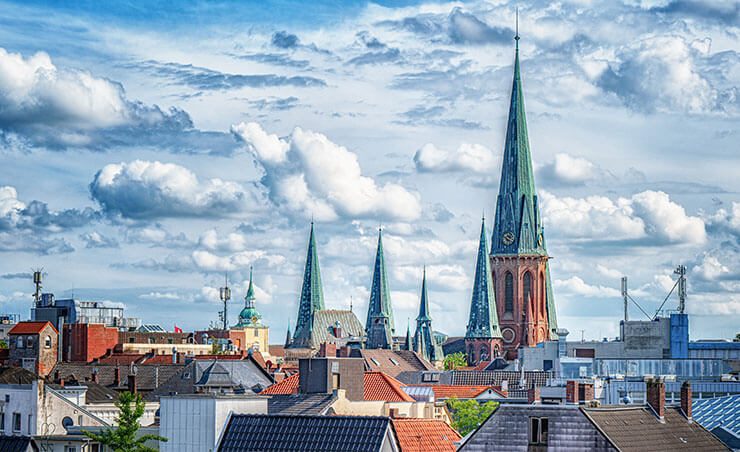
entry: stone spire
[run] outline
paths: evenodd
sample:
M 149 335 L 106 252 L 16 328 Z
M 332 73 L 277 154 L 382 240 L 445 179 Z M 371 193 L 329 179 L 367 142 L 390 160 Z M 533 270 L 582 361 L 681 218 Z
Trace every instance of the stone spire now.
M 497 200 L 491 254 L 506 254 L 547 255 L 535 188 L 528 137 L 520 70 L 518 42 L 519 37 L 517 32 L 513 80 L 499 192 Z
M 482 224 L 472 297 L 470 311 L 469 320 L 466 333 L 466 339 L 475 338 L 501 338 L 501 335 L 496 308 L 490 265 L 487 253 L 487 243 L 485 231 L 485 219 Z
M 366 323 L 367 343 L 367 348 L 392 348 L 393 342 L 393 335 L 395 332 L 392 308 L 390 297 L 390 292 L 385 268 L 382 241 L 382 231 L 379 229 L 378 241 L 370 298 Z
M 423 274 L 419 314 L 416 319 L 416 331 L 414 337 L 415 346 L 414 350 L 421 354 L 424 358 L 430 361 L 443 361 L 443 353 L 441 347 L 434 338 L 434 334 L 432 326 L 432 321 L 429 311 L 429 305 L 426 278 L 426 271 L 424 267 Z
M 292 344 L 293 347 L 311 347 L 310 341 L 311 333 L 313 326 L 313 313 L 319 310 L 324 310 L 324 300 L 319 265 L 316 242 L 314 232 L 314 225 L 312 221 L 311 225 L 309 242 L 305 266 L 303 282 L 299 306 L 296 326 Z

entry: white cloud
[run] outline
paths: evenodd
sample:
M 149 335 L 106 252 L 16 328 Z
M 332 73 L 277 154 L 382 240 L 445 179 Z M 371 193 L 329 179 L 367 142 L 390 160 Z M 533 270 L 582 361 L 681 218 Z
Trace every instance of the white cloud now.
M 141 299 L 158 300 L 164 299 L 167 300 L 179 300 L 180 296 L 176 293 L 172 292 L 162 292 L 154 291 L 146 294 L 142 294 L 137 297 Z
M 243 251 L 226 256 L 220 256 L 207 251 L 197 250 L 192 253 L 192 259 L 197 268 L 203 271 L 229 271 L 248 268 L 258 261 L 265 262 L 266 265 L 274 267 L 285 263 L 285 258 L 280 255 L 269 254 L 261 250 L 247 251 Z
M 211 229 L 204 232 L 199 239 L 199 245 L 209 250 L 214 251 L 214 250 L 235 252 L 242 251 L 246 248 L 246 236 L 240 233 L 230 233 L 220 238 L 216 229 Z
M 618 270 L 606 267 L 600 264 L 596 264 L 596 269 L 600 274 L 609 278 L 616 279 L 621 279 L 624 274 Z
M 652 191 L 645 191 L 634 195 L 630 198 L 619 198 L 615 201 L 603 196 L 590 196 L 586 198 L 557 197 L 547 191 L 541 190 L 539 196 L 541 202 L 545 224 L 564 236 L 582 239 L 615 240 L 644 239 L 644 244 L 684 243 L 697 245 L 706 242 L 706 230 L 701 218 L 687 215 L 683 207 L 671 201 L 667 193 Z
M 553 285 L 555 289 L 562 290 L 568 293 L 590 297 L 608 298 L 613 297 L 621 297 L 621 291 L 615 288 L 599 285 L 591 285 L 585 282 L 579 276 L 572 276 L 571 278 L 564 280 L 553 280 Z
M 566 153 L 557 153 L 552 161 L 542 166 L 538 171 L 538 175 L 554 182 L 569 185 L 578 185 L 595 179 L 604 174 L 597 166 L 588 160 L 582 157 L 573 156 Z
M 500 163 L 500 156 L 495 154 L 489 149 L 479 144 L 462 143 L 455 151 L 447 151 L 441 150 L 431 143 L 427 143 L 414 154 L 414 161 L 416 168 L 419 172 L 470 172 L 482 174 L 496 173 Z
M 433 291 L 445 289 L 455 291 L 465 291 L 472 290 L 472 281 L 469 275 L 461 265 L 452 265 L 440 264 L 426 266 L 427 278 L 427 287 L 429 291 Z M 397 280 L 403 284 L 421 287 L 422 275 L 423 267 L 418 265 L 400 265 L 394 266 L 390 269 Z M 472 266 L 469 272 L 473 271 Z
M 262 182 L 268 190 L 270 198 L 278 205 L 293 213 L 326 221 L 333 221 L 341 217 L 383 218 L 391 220 L 412 221 L 420 216 L 421 208 L 418 196 L 395 184 L 378 185 L 375 180 L 362 174 L 357 155 L 347 149 L 330 141 L 325 135 L 296 128 L 285 140 L 268 134 L 257 124 L 253 123 L 232 125 L 232 133 L 246 144 L 265 172 Z
M 244 209 L 248 195 L 242 186 L 237 183 L 215 179 L 200 181 L 194 172 L 179 165 L 154 161 L 137 160 L 127 163 L 109 164 L 99 170 L 90 186 L 91 195 L 107 213 L 122 215 L 127 218 L 140 219 L 160 217 L 215 216 L 223 216 L 241 213 Z
M 724 275 L 730 275 L 730 269 L 719 261 L 717 257 L 705 253 L 700 264 L 695 266 L 691 269 L 692 275 L 695 275 L 701 279 L 708 281 L 712 281 L 716 280 Z

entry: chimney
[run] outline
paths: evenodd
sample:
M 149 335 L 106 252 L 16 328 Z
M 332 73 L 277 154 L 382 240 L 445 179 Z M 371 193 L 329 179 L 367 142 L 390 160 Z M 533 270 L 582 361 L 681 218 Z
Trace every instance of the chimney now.
M 135 394 L 138 392 L 137 387 L 136 374 L 134 373 L 128 375 L 128 391 Z
M 114 369 L 113 386 L 117 387 L 120 386 L 120 369 L 118 365 L 118 363 Z
M 680 398 L 681 408 L 683 412 L 688 419 L 692 419 L 692 400 L 693 398 L 691 385 L 689 381 L 684 381 L 681 388 L 680 394 Z
M 398 418 L 398 408 L 392 408 L 390 409 L 389 410 L 389 416 L 391 419 L 395 419 Z
M 569 380 L 566 384 L 566 403 L 571 404 L 579 404 L 578 389 L 579 383 L 575 380 Z
M 647 402 L 652 408 L 660 419 L 664 419 L 665 407 L 665 384 L 659 380 L 656 381 L 650 380 L 646 383 L 646 387 Z M 683 396 L 682 398 L 682 405 L 683 403 Z
M 528 389 L 527 395 L 529 404 L 536 404 L 540 403 L 540 390 L 534 387 Z
M 579 400 L 585 402 L 589 402 L 594 400 L 594 396 L 593 383 L 579 383 Z
M 92 382 L 97 383 L 98 383 L 98 371 L 97 367 L 94 367 L 92 371 L 91 380 Z

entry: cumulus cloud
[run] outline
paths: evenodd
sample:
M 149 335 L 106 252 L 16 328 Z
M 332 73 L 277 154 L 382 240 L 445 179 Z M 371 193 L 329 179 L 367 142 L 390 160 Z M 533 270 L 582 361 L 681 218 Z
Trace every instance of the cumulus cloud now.
M 27 232 L 12 234 L 5 232 L 0 232 L 0 251 L 9 252 L 26 252 L 41 255 L 48 255 L 70 253 L 76 249 L 63 238 L 49 238 L 39 237 L 37 233 Z
M 258 262 L 263 263 L 268 266 L 275 267 L 285 263 L 285 257 L 280 255 L 270 254 L 262 250 L 257 250 L 243 251 L 225 256 L 221 256 L 208 251 L 201 250 L 197 250 L 192 253 L 192 260 L 198 270 L 211 272 L 215 271 L 220 272 L 241 269 L 246 269 Z
M 246 247 L 246 235 L 239 233 L 230 233 L 220 237 L 218 233 L 215 229 L 211 229 L 204 232 L 199 239 L 199 244 L 200 246 L 212 251 L 232 251 L 230 252 L 243 251 Z
M 494 26 L 488 24 L 473 14 L 465 11 L 459 7 L 455 7 L 447 14 L 425 13 L 404 18 L 400 20 L 386 20 L 378 24 L 407 31 L 430 39 L 435 42 L 443 42 L 453 44 L 466 44 L 479 45 L 493 43 L 510 43 L 514 35 L 514 31 L 510 28 Z
M 144 141 L 148 138 L 161 143 L 163 135 L 193 130 L 193 124 L 188 114 L 178 108 L 165 112 L 155 105 L 151 106 L 127 99 L 123 87 L 118 83 L 78 70 L 57 68 L 46 53 L 40 52 L 27 58 L 0 48 L 0 134 L 6 141 L 18 136 L 32 145 L 43 146 L 51 149 L 88 148 L 101 149 L 110 145 Z
M 441 150 L 431 143 L 427 143 L 418 150 L 414 156 L 414 163 L 418 172 L 467 172 L 483 174 L 497 173 L 500 163 L 500 156 L 484 146 L 479 144 L 462 143 L 456 150 L 452 151 Z
M 547 163 L 537 170 L 538 179 L 554 185 L 580 185 L 596 179 L 600 177 L 604 177 L 605 173 L 593 163 L 585 158 L 571 155 L 566 153 L 557 153 L 552 161 Z
M 54 212 L 50 211 L 46 203 L 35 200 L 27 204 L 19 200 L 15 187 L 9 186 L 0 186 L 0 231 L 19 230 L 26 230 L 52 232 L 59 232 L 84 226 L 99 218 L 99 213 L 90 208 L 80 209 L 70 209 Z
M 561 290 L 567 293 L 589 297 L 607 298 L 612 297 L 621 297 L 621 291 L 615 288 L 599 285 L 592 285 L 585 282 L 579 276 L 574 276 L 565 280 L 554 280 L 553 283 L 554 289 Z
M 290 49 L 298 47 L 300 45 L 300 41 L 298 37 L 294 34 L 289 33 L 283 30 L 274 33 L 271 38 L 271 44 L 276 47 L 284 49 Z
M 703 42 L 699 47 L 679 36 L 653 36 L 618 49 L 615 58 L 596 80 L 596 85 L 605 91 L 613 94 L 630 109 L 643 112 L 681 112 L 702 114 L 707 113 L 724 113 L 738 110 L 738 90 L 735 86 L 721 88 L 713 86 L 700 63 L 709 49 Z
M 114 238 L 105 236 L 96 231 L 92 231 L 81 234 L 80 237 L 85 243 L 85 248 L 117 248 L 119 245 L 118 241 Z
M 237 183 L 215 179 L 200 181 L 194 172 L 179 165 L 154 161 L 137 160 L 127 163 L 109 164 L 97 172 L 89 187 L 92 198 L 99 203 L 104 212 L 110 215 L 119 215 L 125 218 L 136 219 L 149 219 L 163 217 L 183 217 L 228 216 L 242 212 L 248 196 L 243 187 Z
M 194 244 L 184 233 L 174 234 L 165 229 L 159 222 L 154 224 L 143 226 L 136 225 L 129 228 L 125 231 L 125 240 L 129 243 L 137 243 L 151 245 L 152 247 L 179 248 L 188 248 L 193 246 Z
M 343 146 L 331 142 L 325 135 L 297 128 L 285 139 L 266 133 L 257 123 L 241 123 L 232 127 L 232 133 L 247 145 L 264 172 L 261 182 L 267 190 L 270 198 L 274 203 L 292 213 L 325 221 L 334 221 L 341 217 L 368 218 L 378 218 L 407 221 L 417 219 L 421 212 L 419 197 L 397 184 L 379 185 L 373 178 L 363 175 L 356 155 Z
M 684 208 L 671 200 L 665 192 L 645 191 L 634 195 L 630 198 L 619 198 L 615 201 L 603 196 L 590 196 L 586 198 L 558 197 L 541 189 L 539 197 L 543 211 L 545 224 L 562 236 L 584 240 L 613 241 L 632 240 L 643 245 L 662 245 L 671 243 L 699 245 L 706 242 L 705 224 L 701 218 L 687 215 Z

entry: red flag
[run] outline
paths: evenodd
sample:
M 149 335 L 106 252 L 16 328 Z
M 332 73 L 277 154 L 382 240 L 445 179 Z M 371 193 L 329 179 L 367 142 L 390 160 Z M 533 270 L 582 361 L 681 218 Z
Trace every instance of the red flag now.
M 176 326 L 174 326 L 174 332 L 177 333 L 182 333 L 183 331 L 182 329 Z

